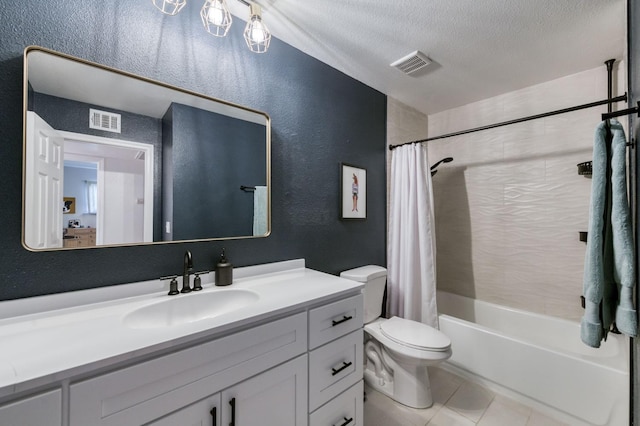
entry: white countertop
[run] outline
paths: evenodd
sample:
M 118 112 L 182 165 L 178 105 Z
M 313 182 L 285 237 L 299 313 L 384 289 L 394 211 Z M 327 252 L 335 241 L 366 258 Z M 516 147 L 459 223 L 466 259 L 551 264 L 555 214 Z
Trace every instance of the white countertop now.
M 213 273 L 202 277 L 204 290 L 175 296 L 167 296 L 169 282 L 156 280 L 19 300 L 0 302 L 0 348 L 0 397 L 46 385 L 170 348 L 229 333 L 237 329 L 260 323 L 269 317 L 300 311 L 306 306 L 358 291 L 363 287 L 362 283 L 346 280 L 339 277 L 305 268 L 304 260 L 291 261 L 234 269 L 234 284 L 226 287 L 215 287 L 212 283 Z M 129 313 L 141 307 L 174 298 L 194 297 L 231 288 L 251 290 L 260 296 L 256 302 L 228 313 L 194 322 L 177 325 L 146 329 L 129 328 L 122 320 Z

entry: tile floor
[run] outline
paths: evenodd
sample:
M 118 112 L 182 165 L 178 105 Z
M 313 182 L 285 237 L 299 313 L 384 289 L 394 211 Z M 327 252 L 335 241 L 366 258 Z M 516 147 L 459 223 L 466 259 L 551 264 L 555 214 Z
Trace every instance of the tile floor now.
M 366 401 L 364 405 L 364 426 L 512 426 L 558 426 L 566 425 L 528 407 L 439 368 L 430 368 L 429 372 L 434 402 L 433 406 L 427 409 L 413 409 L 396 403 L 388 397 L 365 386 L 366 394 Z

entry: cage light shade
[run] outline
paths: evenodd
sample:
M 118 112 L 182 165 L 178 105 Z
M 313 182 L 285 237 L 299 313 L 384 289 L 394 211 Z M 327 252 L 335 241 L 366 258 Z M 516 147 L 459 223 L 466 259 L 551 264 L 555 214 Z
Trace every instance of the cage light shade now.
M 232 23 L 232 18 L 226 3 L 226 0 L 206 0 L 201 10 L 201 18 L 206 31 L 215 36 L 222 37 L 226 36 Z
M 269 31 L 262 21 L 261 16 L 261 8 L 259 5 L 251 3 L 250 10 L 251 16 L 249 21 L 248 21 L 244 31 L 244 37 L 248 46 L 252 52 L 258 53 L 262 53 L 266 52 L 269 46 L 271 38 L 271 35 Z
M 152 2 L 156 8 L 157 8 L 162 12 L 168 15 L 176 15 L 186 4 L 186 0 L 152 0 Z

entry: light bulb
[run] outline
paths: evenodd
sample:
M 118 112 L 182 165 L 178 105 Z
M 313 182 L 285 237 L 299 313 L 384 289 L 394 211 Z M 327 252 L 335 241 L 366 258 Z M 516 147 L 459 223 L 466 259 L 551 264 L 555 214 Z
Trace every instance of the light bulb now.
M 213 35 L 220 37 L 225 37 L 232 23 L 232 18 L 226 4 L 226 0 L 206 0 L 202 8 L 200 13 L 203 24 L 206 30 Z
M 250 6 L 251 16 L 244 31 L 245 41 L 252 52 L 259 53 L 263 53 L 267 51 L 270 43 L 271 35 L 268 29 L 261 20 L 261 9 L 259 5 L 252 3 Z
M 215 25 L 219 25 L 223 22 L 224 18 L 224 16 L 223 11 L 217 8 L 211 8 L 209 9 L 208 16 L 208 20 Z
M 251 38 L 254 43 L 260 43 L 264 42 L 265 38 L 265 31 L 261 22 L 260 21 L 256 21 L 253 25 L 251 32 Z

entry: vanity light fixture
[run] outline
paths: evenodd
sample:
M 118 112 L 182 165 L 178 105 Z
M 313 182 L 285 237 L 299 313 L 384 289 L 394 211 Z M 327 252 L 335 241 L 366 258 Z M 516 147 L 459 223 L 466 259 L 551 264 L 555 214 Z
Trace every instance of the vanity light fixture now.
M 261 7 L 257 4 L 244 0 L 237 0 L 250 7 L 250 16 L 244 31 L 244 37 L 248 47 L 253 52 L 258 53 L 262 53 L 266 52 L 269 46 L 271 38 L 271 33 L 262 21 L 261 11 Z M 227 6 L 226 0 L 206 0 L 200 12 L 201 18 L 206 31 L 215 36 L 220 37 L 226 36 L 232 23 L 232 17 Z M 176 15 L 186 4 L 186 0 L 152 0 L 153 4 L 157 8 L 163 13 L 170 15 Z
M 232 23 L 232 18 L 225 0 L 206 0 L 206 1 L 202 8 L 200 13 L 203 24 L 207 32 L 215 36 L 222 37 L 226 36 L 229 29 Z
M 153 4 L 162 12 L 169 15 L 176 15 L 186 4 L 186 0 L 152 0 Z
M 261 14 L 261 7 L 254 3 L 250 3 L 250 20 L 248 21 L 244 31 L 244 37 L 248 46 L 252 52 L 258 53 L 262 53 L 266 52 L 269 46 L 271 38 L 271 35 L 269 31 L 262 21 Z

